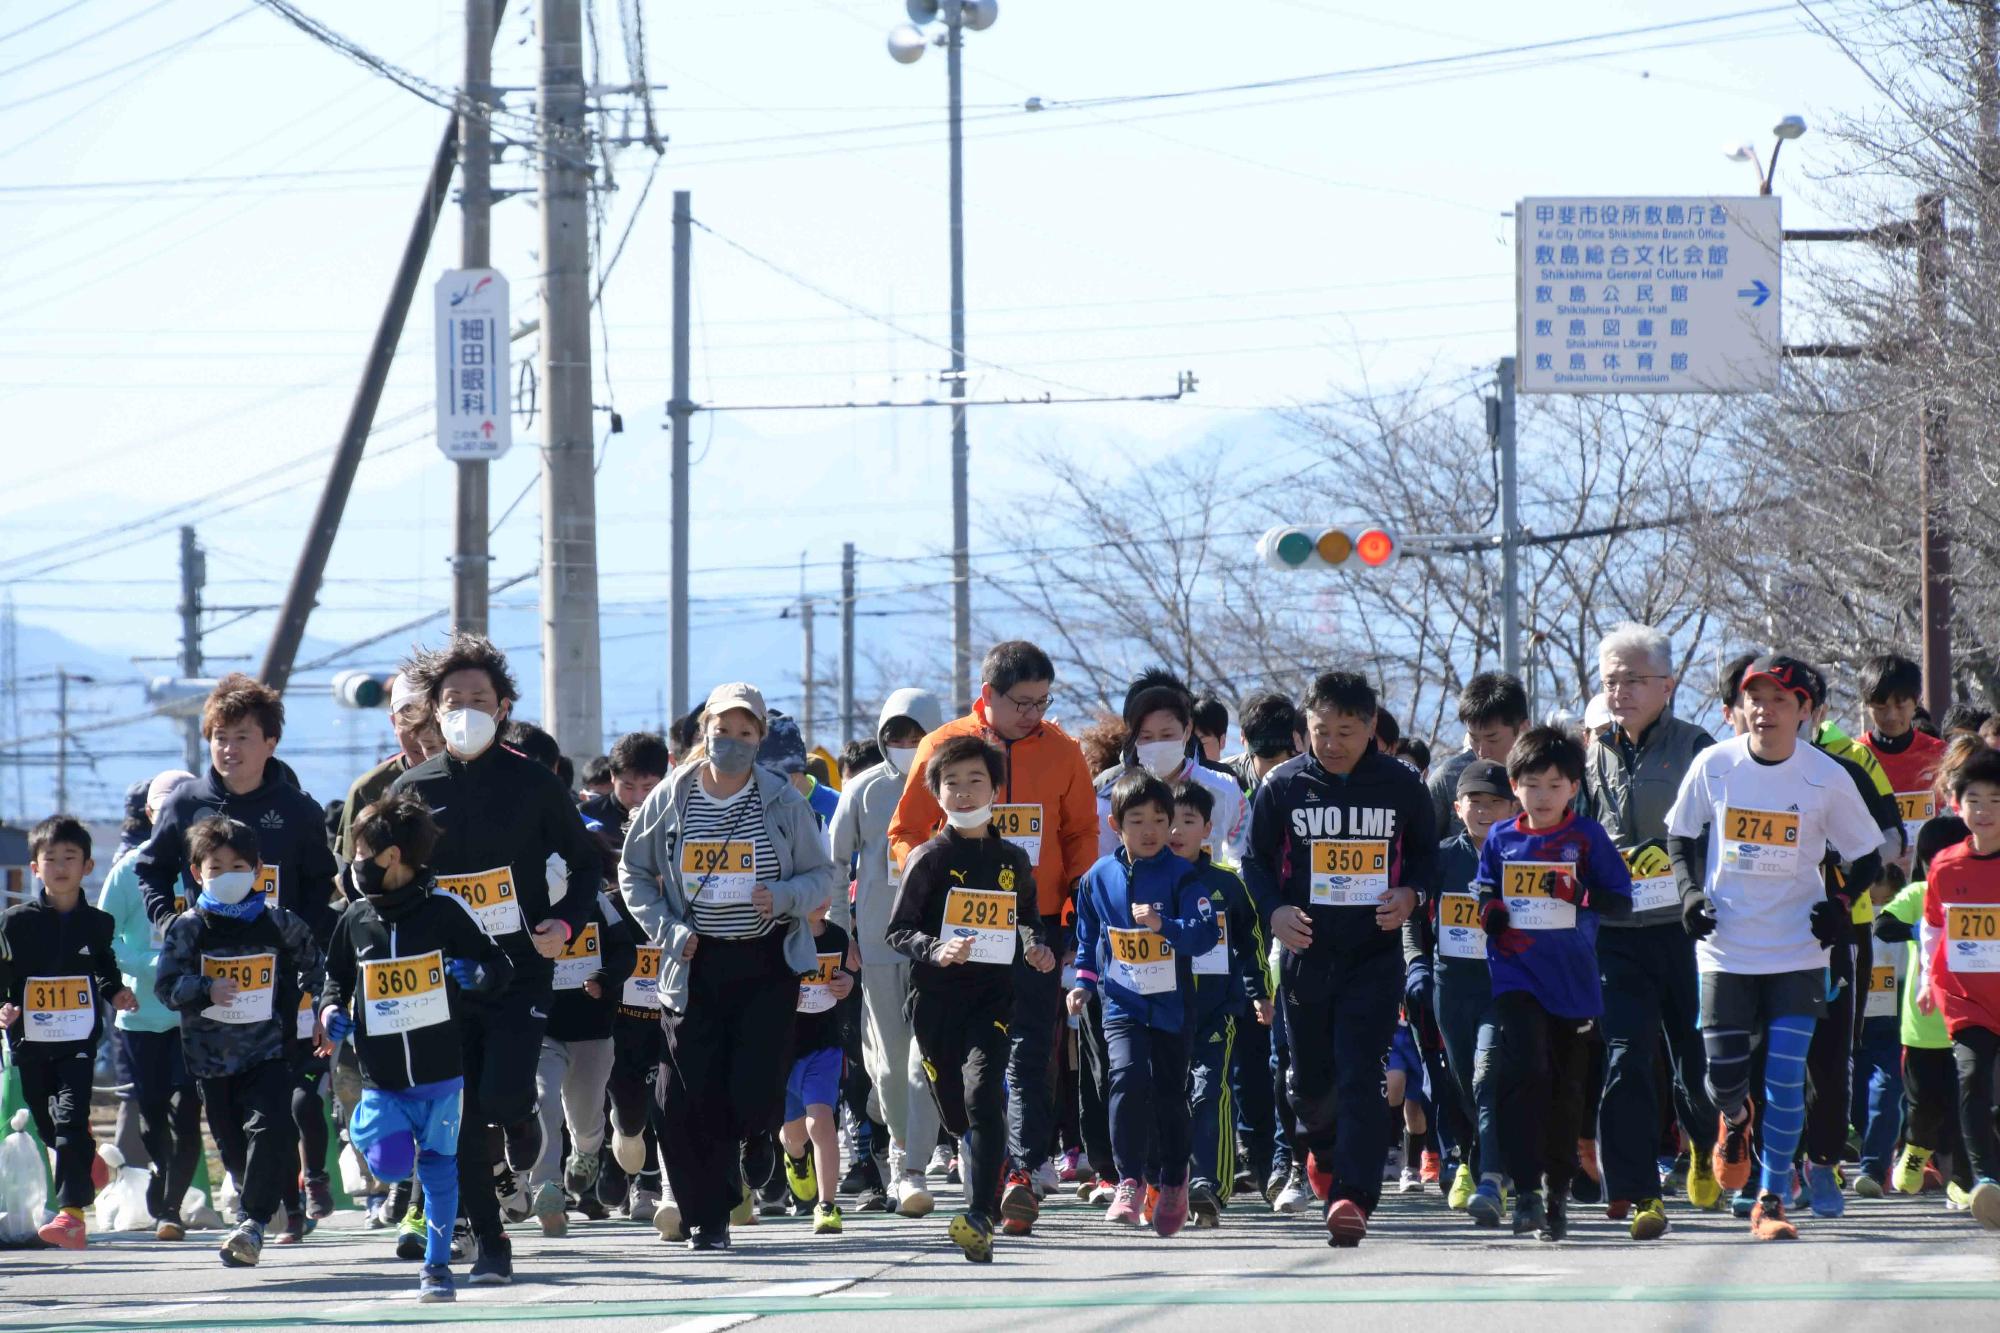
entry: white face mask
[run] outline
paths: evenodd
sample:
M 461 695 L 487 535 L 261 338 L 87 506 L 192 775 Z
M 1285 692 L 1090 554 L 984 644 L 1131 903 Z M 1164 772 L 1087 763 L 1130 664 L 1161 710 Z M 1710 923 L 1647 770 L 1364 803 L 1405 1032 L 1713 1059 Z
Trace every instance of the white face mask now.
M 217 901 L 229 905 L 238 904 L 248 897 L 257 879 L 256 873 L 250 871 L 219 872 L 209 878 L 203 886 L 205 894 Z
M 1186 743 L 1182 740 L 1165 740 L 1136 743 L 1135 754 L 1140 766 L 1157 777 L 1166 778 L 1178 772 L 1186 758 Z
M 945 811 L 948 822 L 952 827 L 962 830 L 970 830 L 982 827 L 990 823 L 992 816 L 992 808 L 990 804 L 964 811 L 950 810 Z
M 918 747 L 886 747 L 883 752 L 886 760 L 895 772 L 906 777 L 910 775 Z
M 462 759 L 472 759 L 483 753 L 492 743 L 497 731 L 497 720 L 490 714 L 475 709 L 454 709 L 443 713 L 439 719 L 447 750 L 455 757 Z

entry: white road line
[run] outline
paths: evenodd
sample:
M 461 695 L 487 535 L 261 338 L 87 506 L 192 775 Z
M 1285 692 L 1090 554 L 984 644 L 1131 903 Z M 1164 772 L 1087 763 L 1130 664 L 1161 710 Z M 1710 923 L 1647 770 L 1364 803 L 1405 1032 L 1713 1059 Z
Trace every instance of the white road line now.
M 728 1293 L 726 1299 L 795 1298 L 838 1295 L 863 1280 L 859 1276 L 835 1279 L 790 1281 L 772 1284 L 739 1293 Z M 733 1314 L 701 1317 L 668 1326 L 662 1333 L 717 1333 L 749 1323 L 760 1316 L 754 1313 Z
M 703 1317 L 668 1326 L 662 1333 L 717 1333 L 754 1321 L 758 1316 L 754 1314 L 736 1314 Z

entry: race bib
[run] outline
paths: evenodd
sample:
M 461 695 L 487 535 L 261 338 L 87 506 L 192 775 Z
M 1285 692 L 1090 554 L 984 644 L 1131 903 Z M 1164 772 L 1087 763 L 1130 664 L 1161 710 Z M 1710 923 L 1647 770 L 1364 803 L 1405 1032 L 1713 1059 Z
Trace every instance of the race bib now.
M 1723 816 L 1721 863 L 1723 868 L 1745 875 L 1780 878 L 1795 876 L 1799 865 L 1800 816 L 1794 812 L 1779 812 L 1726 807 Z
M 944 942 L 960 938 L 973 939 L 970 962 L 992 964 L 1012 964 L 1015 955 L 1017 898 L 1015 893 L 954 888 L 947 893 L 942 923 Z
M 1230 962 L 1227 915 L 1219 912 L 1213 917 L 1220 932 L 1218 943 L 1208 951 L 1193 958 L 1191 962 L 1192 972 L 1197 975 L 1228 975 L 1231 970 Z
M 437 888 L 461 899 L 488 936 L 495 939 L 523 931 L 525 927 L 510 867 L 503 866 L 488 871 L 464 875 L 437 876 Z
M 166 931 L 173 919 L 187 910 L 187 903 L 184 896 L 176 895 L 172 914 L 162 920 L 152 923 L 150 930 L 150 949 L 156 952 L 164 947 Z
M 1438 950 L 1441 957 L 1482 961 L 1486 960 L 1486 942 L 1484 932 L 1480 925 L 1477 899 L 1472 894 L 1444 894 L 1439 901 Z
M 1530 931 L 1572 929 L 1576 922 L 1575 904 L 1554 898 L 1547 887 L 1548 877 L 1556 873 L 1573 873 L 1572 863 L 1510 862 L 1502 866 L 1502 889 L 1513 927 Z
M 1039 804 L 1011 804 L 993 806 L 992 828 L 1008 841 L 1022 848 L 1027 854 L 1031 865 L 1039 865 L 1043 828 L 1043 810 Z
M 1931 790 L 1905 793 L 1896 793 L 1895 797 L 1906 840 L 1906 846 L 1914 848 L 1919 830 L 1923 823 L 1934 817 L 1936 810 L 1935 795 Z
M 314 1037 L 316 1025 L 313 1005 L 314 997 L 302 993 L 296 1018 L 295 1037 L 302 1040 L 310 1040 Z
M 1897 1016 L 1900 985 L 1897 966 L 1891 964 L 1874 966 L 1871 970 L 1864 1007 L 1864 1017 L 1871 1018 Z
M 201 961 L 204 976 L 214 979 L 231 979 L 239 985 L 239 992 L 228 1005 L 211 1005 L 200 1012 L 211 1021 L 233 1024 L 248 1024 L 270 1021 L 274 1016 L 275 954 L 263 953 L 249 956 L 220 958 L 203 955 Z
M 601 944 L 598 924 L 591 921 L 575 933 L 554 961 L 554 973 L 552 988 L 556 990 L 581 990 L 586 982 L 601 966 Z
M 25 1040 L 35 1042 L 68 1042 L 88 1039 L 94 1030 L 95 1012 L 90 979 L 86 976 L 29 977 L 24 988 L 23 1025 Z
M 1174 957 L 1171 947 L 1162 937 L 1148 930 L 1109 927 L 1112 978 L 1128 990 L 1147 995 L 1165 993 L 1175 989 L 1177 982 Z
M 838 953 L 819 953 L 817 971 L 802 977 L 797 1008 L 798 1013 L 813 1014 L 827 1012 L 835 1006 L 836 1001 L 831 988 L 834 975 L 841 965 L 842 955 Z
M 260 868 L 258 881 L 254 890 L 262 894 L 267 908 L 280 907 L 279 894 L 280 881 L 278 868 L 274 865 L 264 864 Z
M 445 1023 L 450 1016 L 442 952 L 435 950 L 417 956 L 362 962 L 362 1013 L 357 1016 L 363 1029 L 371 1036 L 390 1035 Z
M 1948 905 L 1946 909 L 1946 946 L 1943 952 L 1947 970 L 1954 973 L 2000 973 L 2000 906 Z
M 900 885 L 901 871 L 894 854 L 893 846 L 885 844 L 884 853 L 886 886 L 892 897 Z
M 639 946 L 633 972 L 625 981 L 621 995 L 621 1004 L 631 1008 L 656 1012 L 661 1007 L 658 992 L 662 953 L 660 946 Z
M 1679 895 L 1669 856 L 1661 847 L 1650 845 L 1622 853 L 1632 879 L 1632 902 L 1634 913 L 1679 906 Z
M 750 904 L 756 884 L 754 843 L 746 840 L 697 839 L 683 842 L 681 853 L 681 872 L 683 884 L 691 896 L 700 902 L 717 906 L 740 906 Z
M 1379 906 L 1382 894 L 1388 890 L 1388 842 L 1316 839 L 1310 843 L 1311 858 L 1310 901 L 1313 906 Z

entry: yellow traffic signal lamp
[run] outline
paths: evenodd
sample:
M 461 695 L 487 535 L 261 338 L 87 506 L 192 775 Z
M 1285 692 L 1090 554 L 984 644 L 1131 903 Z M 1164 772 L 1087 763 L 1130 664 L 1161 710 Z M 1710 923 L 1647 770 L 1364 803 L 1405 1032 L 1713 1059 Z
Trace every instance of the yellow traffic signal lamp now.
M 1399 554 L 1400 542 L 1390 528 L 1370 526 L 1353 531 L 1337 528 L 1315 530 L 1294 526 L 1282 526 L 1268 530 L 1257 542 L 1258 552 L 1268 566 L 1283 571 L 1317 568 L 1339 569 L 1348 566 L 1351 560 L 1369 569 L 1381 568 L 1393 562 Z

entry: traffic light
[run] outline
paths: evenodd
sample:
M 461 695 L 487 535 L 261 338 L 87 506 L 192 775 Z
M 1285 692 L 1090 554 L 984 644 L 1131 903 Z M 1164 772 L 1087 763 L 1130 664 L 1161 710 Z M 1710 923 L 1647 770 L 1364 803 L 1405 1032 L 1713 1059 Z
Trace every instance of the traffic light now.
M 1275 569 L 1286 571 L 1315 568 L 1342 568 L 1352 561 L 1365 568 L 1378 569 L 1393 563 L 1400 552 L 1400 541 L 1390 529 L 1375 524 L 1353 530 L 1333 528 L 1315 530 L 1296 526 L 1283 526 L 1270 529 L 1258 540 L 1257 549 L 1266 564 Z
M 382 708 L 388 701 L 394 674 L 378 674 L 360 670 L 351 670 L 336 674 L 330 684 L 336 702 L 346 707 L 361 709 Z

